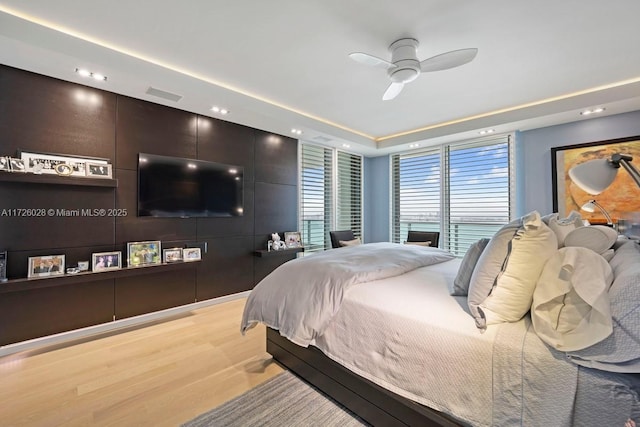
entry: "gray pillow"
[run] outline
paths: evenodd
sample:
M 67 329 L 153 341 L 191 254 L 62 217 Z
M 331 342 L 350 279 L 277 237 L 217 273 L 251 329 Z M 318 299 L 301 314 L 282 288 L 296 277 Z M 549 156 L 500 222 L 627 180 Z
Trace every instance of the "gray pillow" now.
M 450 295 L 455 296 L 465 296 L 467 295 L 472 274 L 479 259 L 482 253 L 490 240 L 489 238 L 484 238 L 477 241 L 471 245 L 465 254 L 461 263 L 457 274 L 454 280 L 450 285 Z
M 516 234 L 523 224 L 523 218 L 516 219 L 505 225 L 500 229 L 496 233 L 491 239 L 482 253 L 473 271 L 469 285 L 468 296 L 468 304 L 471 314 L 475 318 L 477 327 L 482 329 L 486 328 L 486 319 L 479 306 L 490 294 L 498 276 L 502 270 L 504 264 L 507 257 L 511 240 Z
M 594 345 L 578 351 L 571 352 L 567 355 L 574 362 L 581 365 L 602 370 L 614 372 L 640 372 L 640 245 L 633 241 L 628 241 L 616 250 L 614 256 L 610 262 L 614 275 L 614 280 L 609 290 L 611 313 L 613 320 L 613 331 L 610 336 Z

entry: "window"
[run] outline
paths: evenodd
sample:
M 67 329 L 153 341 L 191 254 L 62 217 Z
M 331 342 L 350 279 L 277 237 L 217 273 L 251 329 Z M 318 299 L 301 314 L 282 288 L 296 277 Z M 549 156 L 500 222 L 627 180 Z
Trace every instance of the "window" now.
M 392 155 L 392 242 L 403 242 L 409 230 L 441 231 L 440 246 L 461 257 L 473 242 L 483 237 L 490 237 L 510 219 L 513 186 L 510 136 L 503 136 L 487 140 L 450 144 L 424 151 Z
M 329 239 L 329 231 L 349 229 L 353 230 L 355 235 L 362 237 L 362 156 L 312 144 L 302 143 L 300 153 L 300 226 L 305 252 L 321 251 L 332 246 Z

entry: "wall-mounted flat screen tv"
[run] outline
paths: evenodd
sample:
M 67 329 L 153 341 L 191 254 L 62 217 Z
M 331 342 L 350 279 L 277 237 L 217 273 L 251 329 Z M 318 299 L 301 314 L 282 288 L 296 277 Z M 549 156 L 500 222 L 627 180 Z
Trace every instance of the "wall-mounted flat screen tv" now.
M 243 167 L 192 159 L 170 157 L 143 153 L 139 153 L 138 160 L 138 216 L 167 217 L 234 217 L 243 215 Z

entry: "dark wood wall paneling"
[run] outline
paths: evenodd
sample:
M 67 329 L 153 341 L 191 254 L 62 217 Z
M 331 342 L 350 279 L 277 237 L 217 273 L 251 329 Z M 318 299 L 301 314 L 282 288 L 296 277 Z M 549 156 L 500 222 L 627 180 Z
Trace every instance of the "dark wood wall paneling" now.
M 185 270 L 93 281 L 80 285 L 55 286 L 0 294 L 0 345 L 110 321 L 113 317 L 122 318 L 248 290 L 271 270 L 296 255 L 265 259 L 253 256 L 253 250 L 265 248 L 270 233 L 297 230 L 297 143 L 294 139 L 56 79 L 0 65 L 0 155 L 15 155 L 18 150 L 107 158 L 111 162 L 118 187 L 110 188 L 0 182 L 0 208 L 126 209 L 129 215 L 122 217 L 66 217 L 26 218 L 0 217 L 0 249 L 8 249 L 8 274 L 10 278 L 26 278 L 28 256 L 65 254 L 68 267 L 90 258 L 91 253 L 121 249 L 126 260 L 126 242 L 161 239 L 164 247 L 178 247 L 195 243 L 207 245 L 208 251 L 200 262 Z M 137 217 L 137 157 L 140 152 L 233 164 L 244 168 L 244 216 L 236 218 L 159 218 Z

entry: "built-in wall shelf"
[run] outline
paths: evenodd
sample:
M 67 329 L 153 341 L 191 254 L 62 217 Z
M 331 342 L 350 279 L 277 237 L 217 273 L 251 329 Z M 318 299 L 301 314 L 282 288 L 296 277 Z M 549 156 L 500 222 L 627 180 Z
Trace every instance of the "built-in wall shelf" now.
M 61 185 L 82 186 L 105 187 L 115 188 L 118 187 L 118 180 L 109 178 L 90 178 L 67 176 L 62 176 L 50 174 L 37 174 L 26 172 L 6 172 L 0 171 L 0 182 L 14 182 L 25 183 L 48 184 Z
M 13 279 L 6 282 L 0 282 L 0 294 L 14 292 L 57 286 L 70 285 L 102 280 L 159 273 L 196 267 L 199 261 L 190 261 L 188 262 L 181 262 L 157 264 L 147 266 L 133 267 L 129 267 L 113 270 L 93 272 L 92 271 L 69 274 L 64 274 L 40 277 Z
M 255 250 L 253 255 L 260 257 L 271 257 L 289 255 L 304 251 L 303 246 L 298 248 L 291 248 L 276 250 L 270 250 L 272 251 L 264 250 Z

